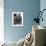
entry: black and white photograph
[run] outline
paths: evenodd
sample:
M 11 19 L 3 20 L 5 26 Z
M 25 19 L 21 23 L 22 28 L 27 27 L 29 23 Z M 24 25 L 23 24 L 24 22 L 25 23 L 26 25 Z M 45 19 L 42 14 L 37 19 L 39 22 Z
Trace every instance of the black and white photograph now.
M 13 12 L 12 15 L 12 26 L 23 26 L 23 12 Z

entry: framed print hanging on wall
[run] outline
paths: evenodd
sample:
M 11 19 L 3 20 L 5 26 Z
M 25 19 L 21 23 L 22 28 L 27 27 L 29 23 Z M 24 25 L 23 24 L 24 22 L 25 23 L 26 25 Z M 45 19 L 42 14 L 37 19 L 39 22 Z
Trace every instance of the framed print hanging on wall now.
M 23 12 L 12 12 L 12 26 L 23 26 Z

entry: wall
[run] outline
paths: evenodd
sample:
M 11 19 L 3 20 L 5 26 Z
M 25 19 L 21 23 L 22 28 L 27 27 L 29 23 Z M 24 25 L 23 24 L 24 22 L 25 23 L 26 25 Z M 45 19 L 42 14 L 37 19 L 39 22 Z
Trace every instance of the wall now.
M 41 20 L 40 25 L 41 25 L 46 27 L 46 19 L 45 21 L 46 17 L 46 10 L 43 12 L 42 18 L 43 16 L 43 23 Z M 40 0 L 40 7 L 41 11 L 44 9 L 46 9 L 46 4 L 46 0 Z
M 40 10 L 40 0 L 4 0 L 5 4 L 4 2 L 4 34 L 5 38 L 4 36 L 5 40 L 10 41 L 17 41 L 21 38 L 25 36 L 30 30 L 31 32 L 32 26 L 32 21 L 35 16 L 36 18 L 36 14 L 34 14 Z M 23 27 L 18 27 L 12 26 L 12 12 L 14 12 L 15 10 L 15 12 L 20 11 L 24 12 L 24 23 Z

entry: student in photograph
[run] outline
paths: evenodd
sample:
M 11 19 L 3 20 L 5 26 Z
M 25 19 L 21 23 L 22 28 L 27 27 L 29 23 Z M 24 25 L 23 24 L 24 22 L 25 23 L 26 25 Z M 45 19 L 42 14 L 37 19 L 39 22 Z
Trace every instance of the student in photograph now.
M 14 24 L 16 25 L 17 24 L 21 24 L 22 22 L 22 20 L 20 14 L 14 14 Z

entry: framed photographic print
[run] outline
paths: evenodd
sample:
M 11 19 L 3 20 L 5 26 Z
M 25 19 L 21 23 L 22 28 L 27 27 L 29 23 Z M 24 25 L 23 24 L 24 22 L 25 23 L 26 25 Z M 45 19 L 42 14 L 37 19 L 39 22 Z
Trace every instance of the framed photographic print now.
M 12 12 L 12 26 L 23 26 L 23 12 Z

